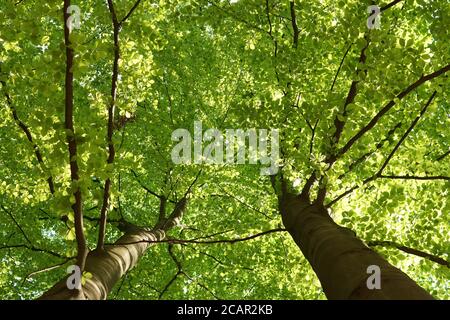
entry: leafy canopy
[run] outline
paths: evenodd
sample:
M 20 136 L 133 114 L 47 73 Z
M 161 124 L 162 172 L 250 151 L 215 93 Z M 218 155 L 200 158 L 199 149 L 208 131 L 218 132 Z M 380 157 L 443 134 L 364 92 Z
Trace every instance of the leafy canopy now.
M 450 59 L 449 32 L 450 6 L 441 0 L 403 0 L 381 13 L 381 29 L 369 31 L 366 26 L 368 1 L 295 1 L 296 40 L 290 1 L 264 0 L 176 0 L 142 1 L 123 26 L 120 35 L 121 54 L 117 99 L 117 118 L 127 122 L 115 131 L 113 139 L 117 153 L 114 164 L 107 164 L 107 122 L 114 52 L 111 18 L 105 1 L 78 1 L 82 15 L 81 28 L 73 31 L 70 37 L 75 54 L 74 77 L 74 133 L 78 146 L 79 181 L 71 184 L 64 121 L 64 96 L 65 54 L 61 1 L 0 1 L 0 66 L 1 70 L 0 133 L 0 298 L 34 299 L 60 279 L 76 254 L 72 193 L 80 187 L 84 198 L 85 231 L 90 249 L 95 246 L 104 182 L 109 176 L 113 180 L 106 237 L 107 244 L 121 236 L 116 223 L 121 217 L 134 224 L 151 227 L 158 219 L 159 201 L 142 187 L 179 199 L 202 168 L 182 224 L 168 233 L 176 239 L 192 239 L 214 234 L 213 239 L 235 239 L 282 226 L 275 195 L 268 177 L 260 176 L 258 165 L 174 165 L 170 158 L 172 132 L 179 127 L 192 131 L 194 121 L 202 121 L 204 128 L 280 128 L 284 176 L 298 193 L 313 172 L 318 178 L 311 189 L 314 198 L 324 185 L 327 189 L 325 203 L 329 203 L 348 189 L 357 188 L 331 206 L 330 211 L 335 221 L 354 230 L 363 241 L 392 241 L 449 260 L 450 181 L 382 178 L 364 182 L 376 173 L 435 90 L 434 100 L 382 171 L 385 176 L 449 176 L 450 116 L 448 75 L 444 74 L 418 86 L 402 100 L 395 97 L 415 81 L 447 65 Z M 315 274 L 287 233 L 278 232 L 238 243 L 155 245 L 114 289 L 109 298 L 128 299 L 184 298 L 261 299 L 325 299 Z M 378 251 L 436 297 L 449 299 L 450 273 L 449 268 L 388 246 L 377 246 Z M 396 104 L 328 170 L 327 155 L 335 154 L 392 99 Z M 114 0 L 118 17 L 124 17 L 135 2 L 130 0 Z M 336 130 L 335 119 L 346 123 L 337 145 L 331 138 Z M 11 106 L 33 136 L 31 144 L 12 112 Z M 358 82 L 356 95 L 350 104 L 345 103 L 352 81 Z M 52 176 L 56 192 L 51 195 L 47 181 Z M 185 271 L 167 286 L 178 270 L 178 262 Z M 39 148 L 44 161 L 37 161 L 34 144 Z M 359 58 L 365 47 L 365 63 Z

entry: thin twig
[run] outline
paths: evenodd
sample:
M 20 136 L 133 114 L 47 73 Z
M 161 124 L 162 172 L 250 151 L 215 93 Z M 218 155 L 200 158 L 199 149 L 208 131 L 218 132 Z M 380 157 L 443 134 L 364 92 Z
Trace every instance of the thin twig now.
M 16 220 L 10 211 L 9 211 L 1 204 L 0 206 L 3 211 L 6 212 L 13 221 L 15 224 L 19 229 L 26 240 L 31 246 L 32 244 L 32 243 L 22 228 Z

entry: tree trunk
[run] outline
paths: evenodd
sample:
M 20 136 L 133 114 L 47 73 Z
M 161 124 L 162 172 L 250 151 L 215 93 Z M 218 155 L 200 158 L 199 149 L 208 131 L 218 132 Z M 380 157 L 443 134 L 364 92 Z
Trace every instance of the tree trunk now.
M 40 299 L 55 299 L 59 300 L 72 299 L 90 299 L 95 300 L 106 299 L 109 293 L 117 282 L 130 270 L 135 266 L 146 251 L 152 244 L 145 241 L 159 241 L 165 239 L 165 231 L 161 229 L 151 231 L 137 228 L 127 231 L 114 245 L 106 246 L 104 250 L 99 250 L 91 251 L 88 255 L 86 261 L 85 271 L 92 273 L 92 279 L 86 279 L 82 292 L 68 289 L 66 283 L 67 278 L 64 278 L 48 291 L 41 296 Z
M 339 226 L 331 219 L 323 205 L 311 204 L 307 199 L 291 194 L 285 194 L 280 199 L 279 203 L 284 225 L 310 264 L 320 280 L 323 289 L 328 299 L 432 299 L 434 298 L 404 273 L 390 264 L 378 254 L 366 246 L 356 235 L 352 230 Z M 367 269 L 372 265 L 380 267 L 381 285 L 380 289 L 369 289 L 367 285 L 367 279 L 372 275 Z
M 105 245 L 104 250 L 96 250 L 89 252 L 86 261 L 85 271 L 92 273 L 92 278 L 87 279 L 81 290 L 69 290 L 66 283 L 67 277 L 64 278 L 42 295 L 39 299 L 50 300 L 84 299 L 95 300 L 106 299 L 114 286 L 125 274 L 135 266 L 146 251 L 155 241 L 165 240 L 166 232 L 178 224 L 181 219 L 187 203 L 186 197 L 176 204 L 175 208 L 169 218 L 162 217 L 154 229 L 150 230 L 138 227 L 128 223 L 122 223 L 119 227 L 125 234 L 112 245 Z

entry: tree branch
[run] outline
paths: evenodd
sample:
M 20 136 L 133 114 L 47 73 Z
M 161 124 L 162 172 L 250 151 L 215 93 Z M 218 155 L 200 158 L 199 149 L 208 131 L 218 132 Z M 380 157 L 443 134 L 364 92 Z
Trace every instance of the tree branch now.
M 108 6 L 108 8 L 110 12 L 113 23 L 114 26 L 119 25 L 119 23 L 114 5 L 112 0 L 107 0 Z
M 378 122 L 396 103 L 394 100 L 391 100 L 381 109 L 369 123 L 358 131 L 358 133 L 349 140 L 346 145 L 341 148 L 337 153 L 336 158 L 340 157 L 348 151 L 357 140 L 358 140 L 366 133 L 375 126 Z M 422 77 L 418 80 L 409 86 L 403 91 L 396 96 L 397 99 L 401 100 L 411 92 L 424 83 L 433 79 L 449 71 L 450 69 L 450 63 L 444 67 L 432 73 Z
M 262 236 L 274 233 L 281 232 L 285 232 L 288 230 L 281 228 L 278 228 L 269 230 L 256 234 L 242 238 L 231 239 L 211 240 L 202 241 L 198 240 L 190 239 L 174 239 L 152 240 L 143 240 L 134 242 L 126 243 L 122 243 L 119 245 L 131 245 L 139 243 L 162 243 L 183 244 L 187 243 L 194 244 L 214 244 L 225 243 L 232 244 L 246 241 L 255 239 Z M 113 246 L 116 244 L 107 244 Z
M 382 12 L 388 9 L 393 6 L 402 1 L 403 0 L 395 0 L 390 3 L 380 8 L 380 12 Z
M 195 185 L 199 178 L 201 174 L 203 169 L 200 169 L 198 173 L 196 175 L 193 181 L 189 186 L 184 195 L 184 198 L 186 198 L 191 192 L 194 185 Z
M 332 145 L 331 152 L 333 152 L 333 148 L 338 144 L 345 125 L 345 118 L 343 122 L 336 116 L 334 123 L 336 129 L 331 144 Z M 347 106 L 353 102 L 357 94 L 357 85 L 360 81 L 353 81 L 350 87 L 343 109 L 343 116 L 346 117 Z M 348 150 L 351 146 L 360 137 L 356 137 L 355 141 L 351 141 L 335 154 L 331 154 L 327 157 L 326 161 L 329 165 L 327 170 L 330 169 L 334 162 Z M 300 195 L 304 197 L 308 194 L 313 184 L 316 180 L 316 172 L 313 172 L 304 186 Z M 362 49 L 359 60 L 360 63 L 365 63 L 366 59 L 365 52 L 370 42 L 366 34 L 365 38 L 367 42 L 366 46 Z M 344 56 L 339 67 L 330 90 L 332 91 L 338 74 L 345 58 L 352 45 L 351 43 Z M 325 199 L 327 189 L 323 188 L 319 192 L 318 201 Z M 431 76 L 430 80 L 434 77 L 434 73 L 425 77 L 426 78 Z M 396 3 L 386 6 L 385 10 Z M 372 126 L 376 124 L 376 120 Z M 425 79 L 424 82 L 430 79 Z M 404 93 L 402 92 L 398 97 Z M 368 127 L 367 131 L 371 129 Z M 365 133 L 363 132 L 360 136 L 361 136 Z M 421 81 L 422 78 L 418 80 Z M 442 70 L 439 70 L 438 73 Z M 393 101 L 391 101 L 394 105 Z
M 84 271 L 85 262 L 88 251 L 84 233 L 82 203 L 82 197 L 80 188 L 77 184 L 79 180 L 79 171 L 77 159 L 77 141 L 76 143 L 73 121 L 73 97 L 74 99 L 73 82 L 74 78 L 72 68 L 73 70 L 74 53 L 70 39 L 70 32 L 68 24 L 70 15 L 67 11 L 71 4 L 71 0 L 64 0 L 64 36 L 66 51 L 66 62 L 65 85 L 65 124 L 66 134 L 68 142 L 71 178 L 72 183 L 75 187 L 74 193 L 75 201 L 72 207 L 74 214 L 74 221 L 78 252 L 77 259 L 77 264 L 82 271 Z
M 354 191 L 355 190 L 368 183 L 376 179 L 376 177 L 375 175 L 371 177 L 364 180 L 361 185 L 354 186 L 351 188 L 342 193 L 337 197 L 324 206 L 326 207 L 324 208 L 328 208 L 330 207 L 343 198 Z
M 335 131 L 331 140 L 331 147 L 330 152 L 327 156 L 325 162 L 329 164 L 327 170 L 329 170 L 333 164 L 337 159 L 337 156 L 334 155 L 334 148 L 338 145 L 340 138 L 345 126 L 347 114 L 347 106 L 353 103 L 355 98 L 358 93 L 357 85 L 359 84 L 360 80 L 353 80 L 352 82 L 344 104 L 342 114 L 343 120 L 339 119 L 340 113 L 337 114 L 334 121 Z M 315 203 L 323 203 L 325 199 L 327 193 L 327 189 L 326 184 L 322 185 L 323 179 L 323 175 L 319 182 L 320 187 L 318 193 Z M 365 52 L 367 49 L 370 43 L 367 33 L 364 38 L 366 41 L 366 45 L 362 48 L 359 59 L 359 64 L 365 64 L 366 60 L 366 56 Z M 360 71 L 359 66 L 356 70 L 357 76 Z M 310 178 L 314 178 L 313 183 L 315 180 L 315 174 Z M 309 193 L 310 186 L 308 190 Z M 367 74 L 367 71 L 364 72 Z M 350 44 L 349 50 L 351 46 Z M 336 80 L 337 74 L 335 78 Z
M 5 81 L 0 80 L 3 88 L 5 90 L 4 95 L 11 112 L 12 116 L 16 123 L 20 128 L 26 136 L 28 141 L 33 145 L 34 152 L 38 162 L 43 170 L 45 170 L 45 166 L 41 152 L 38 146 L 34 141 L 30 130 L 27 125 L 24 124 L 19 118 L 15 107 L 10 96 L 7 91 L 7 86 Z M 51 194 L 54 194 L 55 190 L 54 186 L 53 177 L 49 176 L 47 180 Z M 0 72 L 1 74 L 1 69 Z
M 228 11 L 223 8 L 219 5 L 213 1 L 207 1 L 210 5 L 216 8 L 222 12 L 235 20 L 240 22 L 244 24 L 251 29 L 253 29 L 268 35 L 270 36 L 270 34 L 265 30 L 256 25 L 252 24 L 249 22 L 241 18 L 232 12 L 233 10 Z
M 314 126 L 309 125 L 312 133 L 311 135 L 310 144 L 309 152 L 310 156 L 311 156 L 313 152 L 314 142 L 315 134 L 318 123 L 320 119 L 317 119 Z
M 137 181 L 143 189 L 149 193 L 150 194 L 156 197 L 161 200 L 164 196 L 162 195 L 160 195 L 155 192 L 151 190 L 147 187 L 140 181 L 139 177 L 136 172 L 132 169 L 130 169 L 130 170 L 135 177 Z M 166 200 L 172 203 L 176 203 L 175 201 L 168 199 Z
M 218 300 L 222 300 L 207 287 L 203 284 L 195 279 L 191 278 L 190 276 L 183 272 L 184 275 L 190 280 L 194 282 L 209 293 L 210 294 L 216 299 Z
M 357 166 L 378 150 L 382 148 L 385 142 L 390 140 L 396 130 L 400 128 L 402 124 L 400 121 L 396 126 L 389 130 L 385 138 L 380 141 L 376 146 L 376 149 L 372 151 L 366 153 L 350 164 L 349 169 L 348 171 L 342 174 L 338 177 L 338 179 L 342 179 L 346 174 L 350 172 Z
M 406 175 L 402 176 L 392 175 L 380 175 L 379 178 L 391 179 L 395 179 L 414 180 L 445 180 L 450 181 L 450 177 L 440 175 L 438 176 L 414 176 Z
M 316 171 L 313 171 L 311 175 L 308 179 L 303 187 L 301 192 L 299 196 L 301 197 L 305 197 L 309 198 L 309 193 L 312 186 L 316 180 Z
M 278 47 L 278 43 L 274 36 L 273 35 L 273 27 L 272 22 L 270 16 L 269 0 L 267 0 L 265 1 L 266 9 L 266 16 L 268 21 L 269 27 L 269 35 L 274 45 L 274 57 L 277 57 Z
M 426 111 L 429 106 L 436 95 L 436 91 L 434 91 L 423 108 L 422 108 L 421 112 L 413 121 L 410 126 L 396 145 L 384 162 L 378 172 L 363 181 L 361 185 L 352 187 L 352 188 L 344 192 L 325 206 L 327 208 L 331 206 L 335 203 L 361 186 L 366 184 L 381 177 L 383 171 L 388 164 L 390 160 L 402 143 L 413 129 L 417 123 Z
M 160 198 L 159 218 L 158 221 L 162 221 L 165 219 L 165 215 L 166 209 L 165 211 L 167 199 L 164 196 Z
M 437 158 L 436 157 L 436 161 L 440 161 L 442 160 L 449 155 L 450 155 L 450 150 L 446 152 Z
M 159 298 L 160 299 L 161 299 L 163 295 L 170 287 L 181 274 L 193 282 L 197 283 L 199 286 L 207 291 L 215 298 L 219 300 L 219 298 L 209 289 L 204 285 L 196 280 L 192 278 L 184 271 L 183 270 L 181 262 L 177 259 L 173 252 L 173 244 L 169 244 L 168 251 L 177 268 L 177 272 L 176 273 L 166 285 L 160 293 Z
M 159 297 L 157 298 L 161 299 L 164 294 L 170 287 L 175 281 L 178 277 L 179 275 L 184 274 L 181 263 L 180 263 L 176 257 L 173 252 L 173 246 L 174 245 L 170 244 L 168 246 L 168 252 L 170 256 L 174 262 L 176 266 L 177 270 L 176 274 L 172 277 L 172 278 L 166 285 L 160 293 Z
M 345 120 L 341 121 L 337 114 L 335 118 L 334 123 L 336 129 L 333 135 L 331 145 L 331 152 L 333 152 L 335 146 L 338 145 L 341 135 L 345 126 L 347 114 L 347 106 L 353 103 L 358 93 L 357 85 L 359 84 L 360 80 L 354 80 L 352 82 L 344 104 L 342 114 Z M 366 55 L 365 53 L 370 43 L 368 36 L 363 37 L 366 39 L 366 44 L 361 51 L 359 59 L 359 64 L 365 64 L 366 60 Z M 337 156 L 335 156 L 331 153 L 326 161 L 329 165 L 329 167 L 337 160 Z M 357 75 L 360 71 L 359 66 L 356 70 Z
M 415 255 L 429 260 L 433 262 L 435 262 L 448 268 L 450 268 L 450 262 L 449 262 L 442 258 L 422 251 L 405 246 L 399 244 L 393 241 L 369 241 L 366 245 L 373 247 L 378 246 L 395 248 L 409 254 Z
M 139 5 L 141 1 L 142 0 L 137 0 L 126 16 L 118 23 L 121 25 L 130 17 L 137 8 Z
M 410 126 L 407 130 L 403 135 L 391 152 L 379 170 L 376 176 L 380 176 L 397 150 L 413 129 L 420 119 L 424 114 L 429 106 L 433 100 L 437 92 L 435 91 L 434 91 L 423 108 L 420 113 L 413 121 Z
M 73 257 L 69 257 L 60 263 L 35 271 L 28 274 L 23 278 L 22 285 L 23 287 L 23 285 L 27 279 L 37 274 L 38 274 L 50 271 L 58 268 L 64 265 L 70 261 L 71 260 L 73 260 Z
M 192 239 L 193 240 L 207 239 L 210 238 L 214 237 L 218 235 L 222 235 L 228 233 L 232 231 L 234 231 L 234 229 L 229 229 L 227 230 L 226 230 L 214 233 L 215 234 L 211 234 L 204 236 L 200 236 L 196 238 Z
M 10 211 L 8 211 L 1 203 L 0 206 L 3 211 L 8 214 L 11 219 L 12 219 L 14 223 L 19 229 L 27 242 L 31 245 L 32 245 L 32 243 L 22 228 L 18 223 Z
M 50 250 L 38 248 L 34 246 L 30 245 L 23 244 L 19 244 L 17 245 L 4 245 L 0 247 L 0 250 L 5 249 L 20 248 L 24 248 L 32 251 L 45 253 L 59 258 L 67 258 L 67 257 L 60 254 L 52 251 Z
M 330 91 L 333 91 L 334 86 L 336 82 L 338 76 L 342 67 L 344 61 L 351 48 L 353 44 L 354 43 L 350 44 L 345 53 L 342 59 L 341 60 L 340 64 L 334 78 L 332 85 L 330 89 Z
M 180 275 L 184 273 L 182 271 L 178 271 L 171 279 L 166 285 L 160 293 L 158 297 L 158 299 L 161 299 L 164 294 L 170 287 L 175 281 L 178 277 Z
M 290 7 L 291 21 L 294 34 L 293 35 L 293 47 L 296 48 L 298 47 L 299 29 L 297 24 L 295 8 L 295 0 L 290 0 Z
M 113 138 L 115 118 L 116 99 L 117 93 L 117 85 L 119 73 L 120 48 L 119 37 L 121 27 L 116 15 L 112 0 L 108 0 L 108 5 L 112 18 L 114 46 L 114 56 L 111 83 L 111 91 L 110 104 L 108 108 L 107 140 L 109 153 L 107 161 L 107 165 L 113 165 L 115 158 L 115 147 L 113 142 Z M 97 249 L 103 250 L 106 229 L 107 213 L 110 198 L 111 186 L 112 182 L 110 177 L 108 177 L 105 182 L 103 196 L 103 201 L 100 216 L 99 234 L 97 244 Z
M 225 194 L 226 195 L 215 194 L 211 194 L 211 196 L 218 196 L 227 197 L 231 198 L 235 200 L 239 203 L 252 210 L 262 215 L 268 219 L 271 219 L 267 214 L 256 208 L 248 204 L 237 197 L 233 195 L 230 194 L 220 186 L 219 187 Z

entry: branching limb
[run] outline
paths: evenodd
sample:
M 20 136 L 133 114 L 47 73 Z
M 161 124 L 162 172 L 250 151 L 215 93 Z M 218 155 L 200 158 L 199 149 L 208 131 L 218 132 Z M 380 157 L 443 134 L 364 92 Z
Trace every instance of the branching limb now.
M 342 59 L 341 60 L 340 64 L 334 78 L 333 82 L 331 86 L 330 91 L 333 91 L 334 86 L 336 82 L 338 76 L 342 67 L 343 63 L 351 48 L 353 44 L 354 43 L 350 44 L 345 53 Z
M 358 92 L 357 87 L 360 81 L 358 80 L 351 81 L 352 82 L 343 107 L 342 114 L 345 120 L 341 120 L 337 114 L 334 121 L 335 131 L 331 140 L 331 153 L 327 157 L 325 161 L 328 165 L 327 171 L 329 170 L 338 157 L 333 154 L 333 151 L 338 144 L 346 122 L 345 117 L 347 117 L 347 108 L 354 100 Z M 304 197 L 308 195 L 313 184 L 317 180 L 316 173 L 317 172 L 313 172 L 303 188 L 300 195 Z M 365 37 L 366 41 L 366 45 L 362 48 L 359 59 L 359 63 L 364 64 L 366 60 L 366 55 L 365 53 L 370 43 L 367 34 Z M 318 192 L 318 196 L 315 203 L 323 203 L 326 196 L 326 185 L 323 185 Z M 346 56 L 352 45 L 350 45 L 341 62 L 341 64 L 338 70 L 338 73 Z M 337 73 L 336 75 L 331 88 L 332 90 L 337 77 Z M 320 185 L 324 181 L 322 176 L 320 179 Z M 357 68 L 356 73 L 360 72 L 360 68 Z
M 164 196 L 159 194 L 158 194 L 147 187 L 140 181 L 139 177 L 136 172 L 132 169 L 130 169 L 130 170 L 135 177 L 137 181 L 143 189 L 149 193 L 150 194 L 156 197 L 161 200 Z M 169 199 L 165 199 L 171 203 L 176 203 L 176 201 Z
M 197 182 L 202 172 L 202 169 L 200 169 L 198 173 L 196 175 L 193 181 L 189 186 L 184 195 L 184 199 L 185 198 L 191 193 L 192 189 Z
M 114 5 L 112 0 L 107 0 L 108 8 L 110 12 L 113 23 L 113 25 L 119 25 L 119 23 Z
M 355 190 L 364 185 L 381 177 L 384 170 L 395 153 L 406 138 L 413 129 L 420 119 L 424 114 L 433 100 L 436 94 L 436 91 L 434 91 L 423 108 L 420 113 L 413 121 L 410 126 L 403 135 L 401 139 L 399 140 L 394 148 L 385 160 L 380 169 L 375 174 L 368 178 L 363 181 L 360 185 L 352 187 L 352 188 L 344 192 L 325 206 L 327 208 L 331 206 L 344 197 L 351 193 Z M 383 176 L 386 177 L 388 176 Z
M 429 260 L 433 262 L 435 262 L 448 268 L 450 268 L 450 262 L 438 256 L 430 254 L 426 252 L 408 247 L 397 243 L 393 241 L 369 241 L 367 244 L 368 246 L 373 247 L 379 246 L 384 247 L 390 247 L 395 248 L 409 254 L 415 255 Z
M 339 141 L 345 126 L 347 114 L 347 107 L 353 103 L 358 93 L 358 85 L 361 80 L 354 80 L 352 82 L 343 107 L 342 113 L 341 115 L 345 118 L 342 121 L 337 114 L 334 121 L 335 131 L 332 138 L 331 145 L 331 151 L 333 152 L 334 148 L 338 145 Z M 366 44 L 361 51 L 359 59 L 359 64 L 365 64 L 366 60 L 366 51 L 370 43 L 368 36 L 365 36 Z M 327 157 L 326 161 L 329 165 L 329 169 L 337 159 L 336 155 L 331 154 Z M 355 72 L 358 73 L 361 71 L 358 67 Z
M 311 131 L 310 145 L 309 150 L 309 154 L 311 157 L 313 150 L 314 144 L 314 140 L 317 126 L 320 119 L 317 119 L 313 127 L 312 125 L 308 119 L 303 116 L 303 113 L 302 115 Z
M 267 214 L 256 208 L 248 204 L 237 197 L 231 194 L 230 194 L 220 186 L 219 187 L 225 194 L 226 195 L 221 195 L 213 194 L 210 196 L 224 196 L 229 197 L 235 200 L 246 207 L 262 215 L 268 219 L 271 219 Z
M 398 124 L 388 131 L 386 137 L 379 142 L 377 144 L 375 150 L 370 151 L 364 154 L 356 160 L 350 164 L 349 169 L 346 173 L 341 174 L 338 178 L 339 179 L 345 178 L 343 177 L 350 172 L 363 162 L 370 156 L 383 147 L 384 143 L 390 140 L 395 132 L 395 131 L 401 127 L 402 123 L 400 121 Z
M 382 173 L 395 153 L 406 138 L 416 125 L 420 119 L 424 114 L 435 97 L 435 96 L 437 92 L 435 91 L 434 91 L 423 108 L 420 113 L 413 121 L 410 126 L 407 130 L 403 135 L 391 152 L 388 156 L 383 164 L 377 174 L 377 176 L 381 176 Z
M 357 141 L 366 133 L 374 127 L 379 121 L 396 103 L 394 100 L 391 100 L 376 114 L 368 124 L 359 130 L 357 134 L 350 139 L 336 154 L 336 158 L 339 158 L 347 152 L 353 145 Z M 405 97 L 414 90 L 424 83 L 433 79 L 449 71 L 450 69 L 450 63 L 444 67 L 432 73 L 422 77 L 413 83 L 395 97 L 399 100 L 403 99 Z
M 0 246 L 0 250 L 4 249 L 23 248 L 27 249 L 32 251 L 45 253 L 51 255 L 55 257 L 62 258 L 68 258 L 56 252 L 49 250 L 36 247 L 31 245 L 22 244 L 18 244 L 16 245 L 4 245 Z M 70 258 L 73 259 L 73 257 Z
M 211 259 L 217 263 L 217 265 L 220 265 L 224 267 L 234 267 L 234 265 L 230 264 L 228 264 L 220 260 L 216 257 L 215 256 L 203 251 L 199 250 L 192 246 L 189 246 L 185 244 L 181 244 L 183 245 L 190 249 Z M 252 271 L 254 271 L 254 269 L 248 267 L 240 266 L 239 267 L 245 270 Z
M 0 208 L 6 213 L 7 213 L 9 217 L 13 220 L 14 223 L 18 228 L 24 237 L 27 242 L 31 245 L 32 245 L 32 243 L 22 228 L 16 220 L 11 212 L 6 209 L 2 204 L 0 204 Z
M 141 1 L 142 0 L 137 0 L 133 6 L 123 19 L 120 20 L 119 24 L 121 25 L 127 20 L 128 20 L 133 13 L 137 8 L 139 5 Z
M 159 221 L 163 221 L 165 219 L 165 215 L 166 209 L 165 211 L 167 200 L 164 196 L 160 198 L 159 218 L 158 222 Z
M 42 155 L 40 149 L 36 143 L 34 142 L 33 137 L 30 130 L 28 126 L 19 119 L 16 108 L 15 107 L 9 94 L 6 90 L 7 86 L 5 81 L 1 80 L 0 81 L 5 92 L 4 94 L 9 108 L 11 112 L 12 116 L 16 123 L 22 131 L 26 136 L 28 141 L 33 145 L 34 152 L 37 160 L 42 169 L 45 170 L 45 166 Z M 55 190 L 54 184 L 52 175 L 47 178 L 47 181 L 51 194 L 54 194 Z M 1 74 L 1 69 L 0 72 Z
M 298 47 L 298 40 L 300 31 L 299 30 L 297 23 L 295 7 L 295 0 L 290 0 L 290 8 L 291 20 L 293 31 L 293 47 L 296 48 Z
M 436 157 L 436 161 L 440 161 L 442 160 L 449 155 L 450 155 L 450 150 L 446 152 L 437 158 Z
M 186 191 L 182 199 L 181 199 L 175 203 L 175 206 L 172 212 L 168 218 L 164 218 L 159 220 L 156 227 L 165 230 L 171 229 L 173 227 L 177 226 L 182 218 L 188 202 L 188 197 L 190 194 L 193 187 L 197 181 L 202 171 L 200 169 L 195 178 Z
M 202 236 L 192 239 L 193 240 L 208 239 L 216 236 L 221 235 L 234 231 L 234 229 L 228 229 L 228 230 L 217 232 L 216 233 L 204 236 Z
M 53 270 L 61 267 L 68 263 L 70 261 L 74 259 L 73 257 L 69 257 L 60 263 L 35 271 L 28 274 L 23 278 L 22 285 L 22 287 L 26 280 L 35 275 Z
M 347 114 L 347 106 L 353 103 L 358 92 L 358 85 L 361 80 L 354 80 L 351 84 L 347 97 L 344 104 L 343 110 L 341 116 L 345 119 L 341 120 L 338 114 L 335 118 L 334 123 L 336 129 L 331 141 L 331 152 L 324 161 L 329 164 L 327 170 L 329 170 L 332 166 L 348 149 L 345 149 L 347 145 L 337 152 L 334 151 L 339 142 L 341 136 L 345 126 Z M 361 51 L 359 59 L 359 64 L 364 64 L 366 61 L 366 51 L 370 43 L 367 33 L 365 37 L 366 41 L 366 44 Z M 316 180 L 315 173 L 313 173 L 302 191 L 302 196 L 309 191 L 312 185 Z M 323 185 L 319 190 L 316 202 L 323 203 L 326 196 L 326 185 Z M 346 56 L 352 45 L 350 45 L 342 60 L 332 85 L 331 90 L 333 89 L 339 71 Z M 396 3 L 391 3 L 384 8 L 385 11 Z M 359 68 L 355 71 L 358 73 L 361 71 Z M 323 183 L 323 177 L 321 177 L 320 183 Z M 398 96 L 400 100 L 403 97 L 400 97 L 403 93 Z M 363 72 L 367 74 L 367 70 Z
M 272 22 L 270 16 L 269 0 L 267 0 L 265 1 L 266 9 L 266 16 L 268 21 L 269 27 L 269 35 L 274 45 L 274 57 L 277 57 L 278 47 L 278 42 L 274 36 L 273 35 L 273 27 Z
M 166 285 L 160 293 L 159 298 L 160 300 L 164 294 L 176 280 L 180 275 L 182 275 L 189 279 L 190 281 L 194 282 L 213 296 L 214 298 L 219 300 L 219 298 L 208 288 L 203 284 L 199 282 L 191 277 L 184 271 L 181 263 L 177 258 L 173 252 L 173 244 L 169 244 L 168 249 L 169 254 L 174 262 L 177 268 L 177 272 L 175 274 L 171 279 Z
M 176 265 L 177 271 L 173 277 L 171 279 L 166 285 L 160 293 L 158 298 L 161 299 L 164 294 L 170 287 L 180 275 L 184 274 L 181 263 L 180 263 L 176 257 L 173 252 L 173 244 L 169 244 L 168 247 L 168 252 L 170 256 Z
M 348 195 L 362 186 L 363 186 L 376 179 L 376 177 L 375 175 L 366 179 L 359 185 L 354 186 L 351 188 L 342 193 L 334 199 L 327 204 L 326 203 L 325 208 L 329 208 L 330 207 L 343 198 Z
M 108 7 L 111 14 L 113 27 L 114 49 L 114 56 L 111 83 L 111 90 L 110 103 L 108 107 L 107 141 L 108 145 L 108 151 L 109 153 L 107 161 L 108 165 L 112 165 L 114 163 L 116 150 L 113 142 L 113 138 L 115 118 L 116 101 L 117 93 L 117 87 L 119 72 L 120 48 L 119 37 L 121 26 L 120 22 L 118 22 L 116 12 L 112 0 L 108 0 Z M 105 182 L 103 194 L 103 201 L 100 216 L 100 222 L 98 239 L 97 244 L 97 249 L 103 250 L 106 228 L 107 212 L 109 204 L 111 188 L 111 179 L 109 176 Z
M 207 286 L 200 282 L 195 279 L 194 279 L 185 273 L 183 274 L 190 280 L 194 282 L 209 293 L 210 294 L 216 299 L 219 300 L 221 300 L 214 292 L 210 290 Z
M 162 243 L 183 244 L 189 243 L 192 244 L 216 244 L 225 243 L 232 244 L 240 242 L 243 242 L 255 239 L 262 236 L 274 233 L 281 232 L 285 232 L 288 230 L 281 228 L 276 228 L 242 238 L 231 239 L 211 240 L 207 240 L 203 241 L 191 239 L 176 239 L 150 240 L 145 240 L 127 243 L 122 243 L 119 245 L 130 245 L 140 243 Z M 116 245 L 114 244 L 108 244 L 111 245 Z
M 267 35 L 269 34 L 268 32 L 260 27 L 249 22 L 244 19 L 241 18 L 233 12 L 232 11 L 234 10 L 226 10 L 215 2 L 213 1 L 207 1 L 208 4 L 216 8 L 220 11 L 237 21 L 238 21 L 244 24 L 251 29 L 253 29 Z
M 309 178 L 307 180 L 304 186 L 303 187 L 301 192 L 299 196 L 300 197 L 308 198 L 309 200 L 309 193 L 311 189 L 312 186 L 316 180 L 316 171 L 313 171 Z
M 70 32 L 68 24 L 70 16 L 68 9 L 71 4 L 71 0 L 64 0 L 64 36 L 66 51 L 65 93 L 65 126 L 68 143 L 70 164 L 71 180 L 73 184 L 77 184 L 79 180 L 79 171 L 77 159 L 77 143 L 75 138 L 75 134 L 73 122 L 73 116 L 74 110 L 73 100 L 74 96 L 73 83 L 74 78 L 73 74 L 74 56 L 74 51 L 70 39 Z M 81 270 L 84 271 L 85 263 L 88 250 L 84 233 L 82 203 L 82 196 L 80 188 L 76 187 L 74 192 L 75 202 L 72 207 L 74 214 L 74 221 L 78 252 L 77 259 L 77 264 Z
M 416 176 L 406 175 L 402 176 L 390 175 L 380 175 L 379 178 L 389 179 L 393 179 L 412 180 L 443 180 L 450 181 L 450 177 L 446 176 L 439 175 L 437 176 Z
M 398 3 L 402 1 L 403 0 L 395 0 L 390 3 L 380 8 L 380 12 L 382 12 L 390 8 Z

